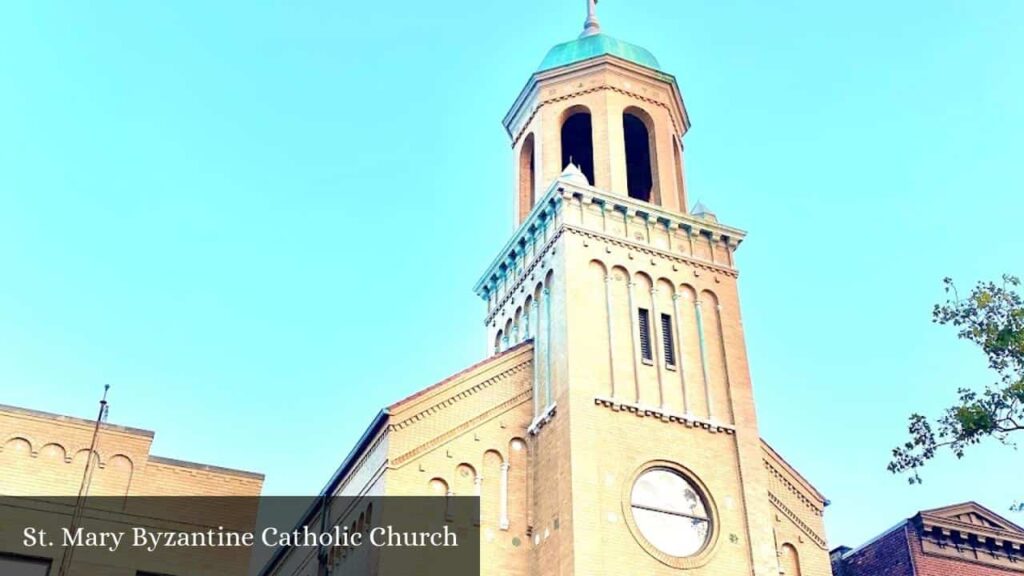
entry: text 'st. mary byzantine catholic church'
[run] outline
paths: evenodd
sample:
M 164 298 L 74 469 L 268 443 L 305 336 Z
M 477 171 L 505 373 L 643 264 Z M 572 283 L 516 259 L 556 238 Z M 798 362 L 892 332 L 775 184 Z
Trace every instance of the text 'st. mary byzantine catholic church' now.
M 480 494 L 482 552 L 485 573 L 504 576 L 661 574 L 826 576 L 830 571 L 822 517 L 826 499 L 760 438 L 741 323 L 734 254 L 745 233 L 725 225 L 702 206 L 688 213 L 682 142 L 690 124 L 677 83 L 647 50 L 601 33 L 592 4 L 581 37 L 553 48 L 527 83 L 503 122 L 512 140 L 516 178 L 516 230 L 477 284 L 476 291 L 487 302 L 486 325 L 491 357 L 382 411 L 325 488 L 324 495 Z M 278 557 L 265 573 L 287 573 L 288 554 Z

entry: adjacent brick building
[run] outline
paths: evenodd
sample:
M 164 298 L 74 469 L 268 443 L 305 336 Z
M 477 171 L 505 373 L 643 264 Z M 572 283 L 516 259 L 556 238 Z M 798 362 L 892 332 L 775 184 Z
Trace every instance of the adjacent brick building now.
M 1019 575 L 1024 573 L 1024 529 L 977 503 L 969 502 L 937 509 L 923 511 L 904 521 L 858 548 L 839 547 L 831 552 L 834 576 L 992 576 Z
M 823 517 L 826 499 L 760 437 L 740 312 L 735 253 L 746 233 L 723 223 L 704 206 L 687 209 L 682 140 L 690 125 L 677 82 L 647 50 L 601 33 L 592 6 L 581 38 L 554 47 L 517 97 L 504 122 L 511 141 L 515 189 L 514 232 L 475 286 L 487 306 L 484 321 L 491 358 L 383 410 L 325 487 L 324 496 L 480 494 L 484 573 L 503 576 L 620 574 L 722 576 L 830 575 Z M 315 550 L 283 550 L 266 568 L 265 575 L 312 576 L 345 564 L 344 554 L 316 556 Z
M 0 574 L 55 576 L 68 548 L 61 546 L 25 548 L 21 532 L 25 527 L 45 528 L 52 536 L 72 527 L 87 461 L 92 460 L 91 480 L 87 482 L 89 499 L 84 505 L 79 526 L 101 526 L 106 530 L 130 531 L 137 526 L 153 530 L 185 531 L 216 529 L 243 532 L 253 530 L 264 477 L 260 474 L 162 457 L 150 454 L 154 431 L 102 423 L 92 445 L 97 422 L 0 404 Z M 241 576 L 248 571 L 250 550 L 244 547 L 148 553 L 132 550 L 107 555 L 104 550 L 80 548 L 73 554 L 75 568 L 72 573 L 81 576 L 194 575 Z M 248 497 L 219 499 L 215 502 L 213 497 Z
M 161 457 L 149 452 L 155 435 L 153 431 L 103 423 L 101 427 L 96 448 L 92 455 L 96 464 L 88 492 L 93 496 L 258 496 L 262 490 L 263 475 L 255 473 Z M 94 421 L 0 404 L 0 496 L 74 496 L 78 494 L 95 427 Z

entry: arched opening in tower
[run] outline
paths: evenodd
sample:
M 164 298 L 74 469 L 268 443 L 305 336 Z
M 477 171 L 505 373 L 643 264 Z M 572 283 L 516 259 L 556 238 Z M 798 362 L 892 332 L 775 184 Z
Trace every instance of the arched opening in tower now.
M 647 202 L 651 201 L 653 185 L 651 143 L 650 133 L 645 122 L 636 114 L 627 112 L 623 116 L 623 124 L 627 177 L 627 189 L 629 197 Z
M 531 211 L 536 201 L 535 192 L 535 142 L 533 133 L 530 133 L 523 142 L 520 153 L 519 166 L 519 219 L 521 223 Z
M 587 111 L 578 111 L 569 116 L 563 123 L 561 132 L 562 166 L 566 167 L 571 162 L 577 165 L 590 183 L 594 185 L 594 170 L 592 125 L 591 114 Z

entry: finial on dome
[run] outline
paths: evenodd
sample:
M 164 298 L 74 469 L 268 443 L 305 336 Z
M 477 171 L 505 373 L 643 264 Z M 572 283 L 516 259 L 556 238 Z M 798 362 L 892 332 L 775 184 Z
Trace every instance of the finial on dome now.
M 580 36 L 581 38 L 595 35 L 601 33 L 601 27 L 596 14 L 596 5 L 598 0 L 587 0 L 588 15 L 584 25 L 584 29 Z

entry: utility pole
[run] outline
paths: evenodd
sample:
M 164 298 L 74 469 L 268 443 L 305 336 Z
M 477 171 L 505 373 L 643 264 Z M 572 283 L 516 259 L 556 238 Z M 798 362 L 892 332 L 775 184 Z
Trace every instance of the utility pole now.
M 97 450 L 101 425 L 107 415 L 109 407 L 106 399 L 110 386 L 106 383 L 95 424 L 87 459 L 69 529 L 72 534 L 77 530 L 82 516 L 94 469 L 93 464 L 94 458 L 98 460 Z M 72 544 L 64 553 L 57 576 L 71 576 L 71 564 L 76 546 Z

